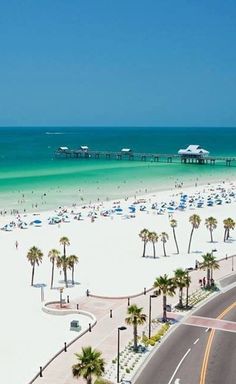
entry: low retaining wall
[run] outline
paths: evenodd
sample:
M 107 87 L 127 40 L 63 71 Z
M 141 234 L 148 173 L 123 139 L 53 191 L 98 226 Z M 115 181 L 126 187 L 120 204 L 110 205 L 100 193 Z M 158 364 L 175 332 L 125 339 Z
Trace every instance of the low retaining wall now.
M 50 308 L 49 305 L 54 304 L 58 304 L 61 302 L 56 301 L 52 301 L 54 302 L 47 302 L 42 308 L 42 310 L 46 313 L 53 315 L 68 315 L 73 314 L 82 315 L 90 318 L 91 320 L 90 326 L 83 331 L 66 345 L 66 348 L 68 348 L 75 342 L 88 332 L 96 325 L 97 321 L 96 317 L 91 313 L 86 311 L 79 310 L 70 308 L 70 309 L 65 308 L 63 309 Z M 65 347 L 61 349 L 54 355 L 52 357 L 44 366 L 40 367 L 40 371 L 34 376 L 32 380 L 27 383 L 29 384 L 33 384 L 35 381 L 50 364 L 63 352 L 65 351 Z
M 94 298 L 103 299 L 112 299 L 110 300 L 117 299 L 130 299 L 134 298 L 139 297 L 156 289 L 153 287 L 145 289 L 141 292 L 136 294 L 123 296 L 105 296 L 93 294 L 91 293 L 87 290 L 86 292 L 87 296 Z M 220 263 L 221 262 L 229 259 L 233 259 L 236 255 L 232 255 L 228 256 L 227 254 L 227 257 L 225 257 L 215 260 Z M 197 271 L 198 270 L 194 268 L 190 269 L 192 268 L 189 269 L 189 274 L 195 271 Z M 236 270 L 236 265 L 235 268 Z
M 50 301 L 52 302 L 47 302 L 42 308 L 43 312 L 53 315 L 64 316 L 64 315 L 77 314 L 82 315 L 88 317 L 94 322 L 96 322 L 96 320 L 95 316 L 91 313 L 86 311 L 74 309 L 72 308 L 60 308 L 60 309 L 48 307 L 51 305 L 55 304 L 59 304 L 61 302 L 55 301 Z M 92 326 L 92 323 L 91 324 Z

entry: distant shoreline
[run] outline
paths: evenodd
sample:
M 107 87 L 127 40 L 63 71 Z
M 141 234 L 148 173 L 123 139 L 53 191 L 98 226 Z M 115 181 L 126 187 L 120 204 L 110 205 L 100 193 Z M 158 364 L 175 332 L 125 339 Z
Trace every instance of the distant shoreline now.
M 126 191 L 122 190 L 122 186 L 117 185 L 113 186 L 110 186 L 110 190 L 105 188 L 107 193 L 99 194 L 98 191 L 96 197 L 89 194 L 86 197 L 86 191 L 81 192 L 81 197 L 76 199 L 74 192 L 72 192 L 71 188 L 63 187 L 45 192 L 46 189 L 42 190 L 29 190 L 15 191 L 14 193 L 11 191 L 6 192 L 8 199 L 4 198 L 4 194 L 0 193 L 0 200 L 5 202 L 5 206 L 0 206 L 0 216 L 39 212 L 41 213 L 54 211 L 60 207 L 67 207 L 71 209 L 74 207 L 80 207 L 84 205 L 92 205 L 102 203 L 108 203 L 114 200 L 124 200 L 133 198 L 144 197 L 154 194 L 158 194 L 163 192 L 172 193 L 177 193 L 183 190 L 188 190 L 194 188 L 215 185 L 219 183 L 229 183 L 234 180 L 226 178 L 220 177 L 212 179 L 199 177 L 189 180 L 184 179 L 170 180 L 165 184 L 158 184 L 158 182 L 143 185 L 139 186 L 142 188 Z M 9 198 L 9 192 L 11 195 Z M 7 211 L 4 215 L 4 211 Z

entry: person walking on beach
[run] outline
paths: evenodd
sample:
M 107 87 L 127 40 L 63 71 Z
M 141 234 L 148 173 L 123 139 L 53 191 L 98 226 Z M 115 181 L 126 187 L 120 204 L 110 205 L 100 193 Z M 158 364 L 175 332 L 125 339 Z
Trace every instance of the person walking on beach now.
M 18 248 L 19 244 L 17 240 L 16 239 L 15 246 L 16 250 L 18 250 Z

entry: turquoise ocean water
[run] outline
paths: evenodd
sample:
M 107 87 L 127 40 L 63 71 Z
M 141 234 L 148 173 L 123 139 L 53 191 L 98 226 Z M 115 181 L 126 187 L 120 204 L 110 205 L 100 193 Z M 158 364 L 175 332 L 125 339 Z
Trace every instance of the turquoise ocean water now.
M 132 161 L 102 160 L 54 159 L 54 151 L 60 146 L 67 146 L 71 148 L 77 148 L 81 145 L 86 145 L 95 150 L 119 150 L 123 147 L 128 147 L 138 152 L 177 153 L 178 149 L 184 148 L 190 144 L 199 144 L 213 155 L 236 156 L 236 129 L 230 128 L 142 128 L 128 127 L 116 128 L 112 127 L 74 128 L 65 127 L 43 128 L 34 127 L 22 128 L 1 128 L 0 129 L 1 150 L 0 155 L 1 168 L 0 177 L 0 208 L 31 209 L 35 208 L 44 210 L 62 205 L 108 199 L 116 199 L 168 188 L 174 188 L 175 183 L 182 182 L 186 185 L 236 178 L 236 166 L 228 167 L 221 165 L 211 166 L 157 163 Z

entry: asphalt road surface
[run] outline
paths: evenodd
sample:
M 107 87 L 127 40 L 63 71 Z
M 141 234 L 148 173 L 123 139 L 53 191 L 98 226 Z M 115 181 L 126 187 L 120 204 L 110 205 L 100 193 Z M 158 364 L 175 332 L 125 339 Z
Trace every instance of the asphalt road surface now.
M 158 349 L 154 354 L 142 371 L 140 375 L 134 382 L 136 384 L 236 384 L 236 332 L 231 332 L 219 330 L 214 330 L 204 327 L 181 324 L 167 339 Z M 196 316 L 212 318 L 217 318 L 221 314 L 222 320 L 226 320 L 236 322 L 236 293 L 236 287 L 218 295 L 193 314 Z M 228 311 L 224 316 L 224 312 L 228 307 Z

